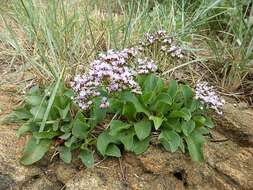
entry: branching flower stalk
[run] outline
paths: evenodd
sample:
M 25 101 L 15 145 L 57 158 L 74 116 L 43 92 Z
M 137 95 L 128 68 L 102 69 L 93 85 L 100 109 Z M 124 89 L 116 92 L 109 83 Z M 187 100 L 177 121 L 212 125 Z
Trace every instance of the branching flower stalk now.
M 151 52 L 159 51 L 163 52 L 166 56 L 170 56 L 174 58 L 179 58 L 179 59 L 183 58 L 183 53 L 181 48 L 176 44 L 174 39 L 171 36 L 167 35 L 166 31 L 164 30 L 160 30 L 156 32 L 151 34 L 149 33 L 145 33 L 145 38 L 139 42 L 139 49 L 144 51 L 144 50 L 148 48 L 151 49 Z

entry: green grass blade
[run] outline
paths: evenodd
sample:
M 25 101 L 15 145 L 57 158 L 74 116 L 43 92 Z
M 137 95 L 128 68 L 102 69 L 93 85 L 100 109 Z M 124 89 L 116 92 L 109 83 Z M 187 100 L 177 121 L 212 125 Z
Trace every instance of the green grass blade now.
M 49 113 L 53 104 L 58 90 L 65 71 L 65 66 L 62 70 L 60 75 L 58 79 L 57 80 L 56 85 L 55 85 L 49 100 L 46 111 L 45 112 L 42 122 L 40 126 L 39 132 L 42 132 L 43 131 L 47 120 L 49 115 Z

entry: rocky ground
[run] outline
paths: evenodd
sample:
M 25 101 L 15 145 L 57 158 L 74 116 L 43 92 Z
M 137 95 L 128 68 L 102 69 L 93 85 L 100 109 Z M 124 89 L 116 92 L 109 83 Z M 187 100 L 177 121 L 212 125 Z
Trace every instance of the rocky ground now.
M 25 167 L 19 164 L 19 159 L 21 155 L 23 147 L 27 139 L 25 136 L 19 139 L 15 135 L 18 125 L 0 125 L 0 190 L 14 189 L 29 190 L 59 190 L 63 189 L 72 190 L 131 190 L 147 190 L 151 189 L 158 190 L 216 190 L 239 190 L 237 189 L 248 190 L 253 189 L 253 109 L 247 108 L 246 104 L 239 104 L 227 103 L 225 107 L 225 112 L 223 117 L 216 118 L 217 124 L 215 129 L 211 131 L 212 137 L 209 137 L 204 149 L 206 159 L 204 163 L 195 163 L 190 160 L 188 156 L 179 152 L 172 154 L 165 151 L 158 145 L 152 145 L 144 155 L 136 156 L 126 152 L 121 159 L 108 159 L 98 162 L 93 169 L 85 169 L 78 160 L 69 165 L 63 163 L 56 157 L 49 156 L 44 159 L 35 165 L 29 167 Z M 19 89 L 14 85 L 5 85 L 1 82 L 0 95 L 0 118 L 6 116 L 18 102 L 13 94 Z M 19 77 L 10 75 L 0 76 L 2 81 L 12 82 L 24 80 L 20 73 Z

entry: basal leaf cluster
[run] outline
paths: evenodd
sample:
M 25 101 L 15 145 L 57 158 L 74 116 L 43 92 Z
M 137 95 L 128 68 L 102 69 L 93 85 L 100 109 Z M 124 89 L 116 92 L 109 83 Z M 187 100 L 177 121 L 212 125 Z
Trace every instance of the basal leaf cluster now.
M 175 152 L 179 149 L 184 152 L 188 151 L 192 159 L 196 161 L 200 161 L 203 160 L 203 153 L 202 149 L 204 142 L 204 137 L 203 135 L 208 133 L 208 128 L 212 128 L 213 124 L 210 118 L 205 115 L 205 111 L 202 104 L 194 98 L 194 93 L 188 85 L 180 84 L 173 80 L 168 83 L 166 83 L 160 78 L 152 74 L 148 75 L 140 76 L 139 81 L 142 88 L 142 95 L 137 95 L 130 92 L 125 92 L 119 93 L 110 99 L 111 109 L 107 111 L 112 114 L 116 114 L 119 116 L 110 122 L 109 128 L 102 133 L 98 138 L 97 145 L 98 151 L 105 156 L 112 156 L 111 153 L 112 149 L 118 153 L 113 156 L 120 156 L 119 151 L 122 146 L 125 150 L 140 154 L 144 152 L 149 147 L 152 132 L 158 132 L 159 136 L 158 139 L 167 151 Z
M 96 97 L 93 101 L 95 102 L 89 111 L 81 111 L 79 107 L 72 101 L 73 91 L 69 89 L 61 82 L 55 90 L 55 86 L 44 88 L 33 87 L 27 95 L 25 99 L 25 104 L 13 112 L 16 117 L 24 123 L 18 130 L 17 134 L 20 136 L 26 133 L 30 133 L 31 137 L 25 148 L 21 163 L 25 165 L 33 164 L 39 160 L 54 146 L 59 153 L 59 157 L 66 163 L 70 163 L 75 158 L 80 159 L 87 167 L 91 167 L 94 163 L 93 155 L 96 150 L 100 155 L 105 156 L 120 157 L 124 150 L 138 154 L 145 152 L 149 146 L 154 133 L 159 134 L 156 140 L 160 142 L 167 151 L 174 152 L 180 149 L 183 153 L 188 151 L 193 161 L 203 161 L 203 146 L 205 139 L 203 135 L 208 134 L 208 128 L 212 128 L 213 124 L 210 118 L 206 116 L 206 111 L 203 104 L 195 99 L 193 90 L 187 85 L 183 84 L 178 84 L 175 80 L 165 81 L 154 74 L 140 75 L 137 80 L 140 85 L 142 93 L 136 94 L 130 91 L 124 91 L 116 92 L 107 97 L 110 105 L 107 109 L 100 108 L 101 101 L 106 94 L 101 93 L 101 97 Z M 53 102 L 51 96 L 54 95 Z

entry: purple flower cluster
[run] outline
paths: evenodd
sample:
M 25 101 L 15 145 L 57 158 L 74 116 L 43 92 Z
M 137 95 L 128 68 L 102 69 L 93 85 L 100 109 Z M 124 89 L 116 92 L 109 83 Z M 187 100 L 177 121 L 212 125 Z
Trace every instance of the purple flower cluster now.
M 145 41 L 140 41 L 140 48 L 138 49 L 142 50 L 146 47 L 148 47 L 156 43 L 159 44 L 160 48 L 158 49 L 163 52 L 171 55 L 172 57 L 181 58 L 183 57 L 182 49 L 177 46 L 174 41 L 172 37 L 168 36 L 164 30 L 160 30 L 153 34 L 147 33 L 145 33 Z
M 147 57 L 143 59 L 138 58 L 137 61 L 137 70 L 138 74 L 147 74 L 151 72 L 155 72 L 157 69 L 157 65 L 155 64 L 153 60 L 149 59 Z
M 223 99 L 218 96 L 214 90 L 214 88 L 213 86 L 209 86 L 207 82 L 198 82 L 196 86 L 195 93 L 196 93 L 195 98 L 200 100 L 203 104 L 205 104 L 210 108 L 215 110 L 218 114 L 222 114 L 222 109 L 225 102 Z
M 90 69 L 86 75 L 80 76 L 81 75 L 76 76 L 71 84 L 73 89 L 77 95 L 73 98 L 76 103 L 84 110 L 88 110 L 93 103 L 93 98 L 100 96 L 100 90 L 102 89 L 107 90 L 108 94 L 125 90 L 129 90 L 140 95 L 141 89 L 139 85 L 135 80 L 136 74 L 146 74 L 151 72 L 155 72 L 157 68 L 153 61 L 146 58 L 144 59 L 138 59 L 136 62 L 136 56 L 139 52 L 134 48 L 130 48 L 119 51 L 110 50 L 103 54 L 100 54 L 97 59 L 90 63 Z M 106 97 L 103 97 L 101 103 L 100 107 L 105 108 L 109 106 L 109 103 Z

